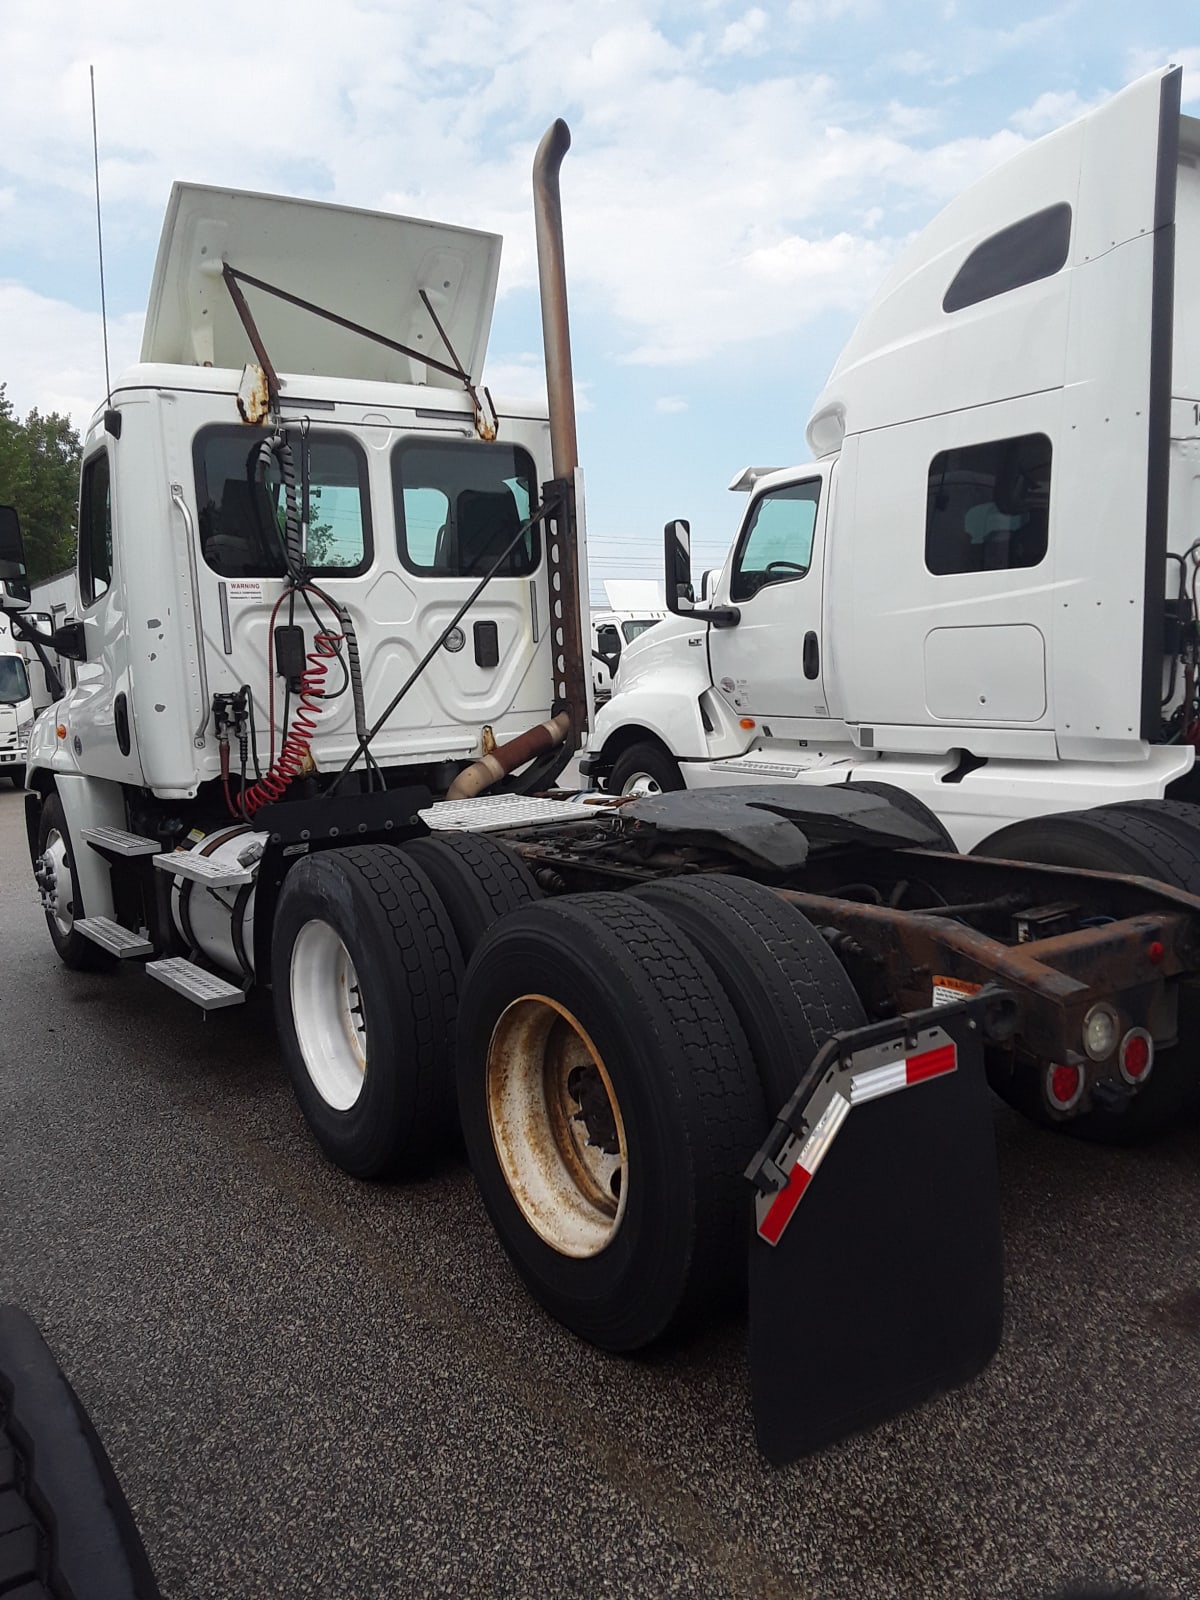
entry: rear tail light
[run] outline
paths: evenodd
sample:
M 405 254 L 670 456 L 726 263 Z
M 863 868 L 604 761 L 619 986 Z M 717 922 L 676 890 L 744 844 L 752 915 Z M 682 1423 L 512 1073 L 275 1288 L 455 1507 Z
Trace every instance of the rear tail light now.
M 1075 1108 L 1081 1098 L 1085 1084 L 1085 1077 L 1081 1066 L 1051 1063 L 1045 1070 L 1045 1092 L 1051 1107 L 1060 1112 L 1066 1112 Z
M 1152 1038 L 1145 1029 L 1136 1028 L 1129 1031 L 1121 1041 L 1118 1058 L 1121 1075 L 1128 1084 L 1139 1086 L 1144 1083 L 1152 1070 L 1154 1058 L 1154 1046 Z

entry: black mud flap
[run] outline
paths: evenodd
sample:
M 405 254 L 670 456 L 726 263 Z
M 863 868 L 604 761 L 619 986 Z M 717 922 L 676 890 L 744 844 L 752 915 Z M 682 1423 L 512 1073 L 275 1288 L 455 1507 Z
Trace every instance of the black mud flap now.
M 983 1054 L 985 1021 L 994 990 L 974 999 L 841 1035 L 824 1047 L 746 1173 L 758 1190 L 749 1266 L 749 1339 L 754 1418 L 759 1448 L 770 1461 L 781 1465 L 883 1421 L 980 1374 L 999 1347 L 1003 1314 L 1003 1263 L 994 1136 Z

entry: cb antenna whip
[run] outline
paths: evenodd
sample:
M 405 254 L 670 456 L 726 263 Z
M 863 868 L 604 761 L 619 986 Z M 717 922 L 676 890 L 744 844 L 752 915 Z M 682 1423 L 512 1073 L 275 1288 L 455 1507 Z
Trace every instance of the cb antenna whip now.
M 89 65 L 91 98 L 97 229 L 99 274 L 105 375 L 107 403 L 111 407 L 111 387 L 109 361 L 101 216 L 101 205 L 94 66 Z

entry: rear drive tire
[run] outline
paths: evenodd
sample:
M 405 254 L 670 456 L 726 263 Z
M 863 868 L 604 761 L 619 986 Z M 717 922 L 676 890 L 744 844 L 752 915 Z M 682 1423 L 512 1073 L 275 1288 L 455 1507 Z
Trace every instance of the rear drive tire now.
M 703 1311 L 744 1287 L 748 1197 L 742 1172 L 762 1133 L 766 1114 L 745 1038 L 724 1005 L 715 976 L 653 909 L 626 896 L 600 893 L 544 901 L 511 914 L 485 936 L 466 974 L 459 1023 L 458 1089 L 463 1133 L 480 1192 L 501 1242 L 537 1301 L 575 1334 L 604 1349 L 628 1353 L 686 1329 Z
M 1184 837 L 1178 821 L 1157 813 L 1154 802 L 1121 804 L 1024 820 L 1004 827 L 975 847 L 974 855 L 1144 876 L 1200 895 L 1200 830 L 1192 840 Z M 1122 1111 L 1097 1108 L 1065 1121 L 1055 1118 L 1043 1102 L 1040 1081 L 1033 1086 L 1030 1072 L 992 1071 L 990 1082 L 999 1095 L 1031 1119 L 1090 1142 L 1125 1146 L 1153 1138 L 1192 1118 L 1200 1105 L 1200 1057 L 1194 1043 L 1200 1023 L 1200 989 L 1190 982 L 1179 986 L 1179 1043 L 1157 1053 L 1150 1078 Z
M 39 880 L 48 930 L 57 953 L 65 965 L 74 970 L 106 971 L 116 966 L 116 958 L 77 932 L 74 925 L 85 913 L 77 886 L 74 852 L 61 800 L 55 792 L 43 801 L 39 817 L 38 850 L 42 876 Z M 51 896 L 51 904 L 46 903 L 46 895 Z
M 272 935 L 272 979 L 277 1027 L 292 1086 L 306 1121 L 328 1158 L 353 1177 L 375 1178 L 425 1158 L 454 1125 L 453 1059 L 456 1000 L 463 964 L 457 939 L 428 875 L 393 847 L 372 845 L 325 851 L 305 858 L 289 871 L 280 892 Z
M 667 752 L 657 745 L 647 741 L 632 745 L 616 758 L 606 784 L 606 791 L 612 795 L 628 795 L 651 796 L 685 789 L 685 784 L 680 766 Z
M 847 973 L 812 923 L 799 909 L 768 888 L 742 877 L 693 877 L 651 883 L 634 891 L 634 898 L 654 907 L 694 945 L 714 972 L 750 1044 L 770 1117 L 783 1107 L 820 1048 L 834 1033 L 866 1024 L 865 1011 Z
M 465 960 L 469 958 L 487 930 L 504 915 L 541 897 L 541 892 L 526 864 L 513 850 L 483 835 L 446 834 L 414 840 L 402 847 L 402 854 L 427 873 L 450 919 Z
M 130 1509 L 101 1442 L 78 1399 L 31 1319 L 15 1306 L 0 1307 L 0 1592 L 17 1600 L 159 1600 L 160 1593 Z

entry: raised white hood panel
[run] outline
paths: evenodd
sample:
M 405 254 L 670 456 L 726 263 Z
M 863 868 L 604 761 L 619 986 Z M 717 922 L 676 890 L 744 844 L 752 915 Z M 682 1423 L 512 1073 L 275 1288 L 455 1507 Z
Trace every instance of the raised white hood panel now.
M 475 382 L 481 378 L 496 290 L 501 238 L 495 235 L 382 213 L 297 199 L 175 183 L 168 204 L 151 288 L 141 361 L 237 368 L 256 358 L 221 275 L 211 264 L 223 262 L 453 366 L 418 293 L 425 289 L 460 361 Z M 455 386 L 453 378 L 245 284 L 242 288 L 276 371 Z

